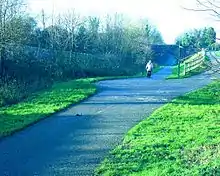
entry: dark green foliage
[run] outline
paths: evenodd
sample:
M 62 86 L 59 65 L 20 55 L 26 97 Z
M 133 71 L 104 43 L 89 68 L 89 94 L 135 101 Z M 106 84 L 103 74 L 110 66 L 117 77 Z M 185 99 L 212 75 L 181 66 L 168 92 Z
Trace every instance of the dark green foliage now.
M 215 45 L 216 41 L 216 33 L 214 29 L 215 28 L 209 27 L 207 28 L 199 29 L 195 29 L 185 33 L 177 38 L 176 40 L 176 44 L 181 45 L 183 46 L 187 53 L 187 55 L 190 55 L 199 51 L 203 48 L 206 48 L 210 49 Z
M 109 21 L 106 21 L 106 28 L 101 29 L 101 22 L 99 18 L 95 17 L 89 17 L 87 21 L 77 22 L 75 14 L 71 14 L 66 18 L 59 17 L 59 19 L 54 21 L 55 24 L 42 29 L 37 28 L 37 22 L 32 18 L 28 16 L 16 15 L 10 18 L 4 24 L 0 31 L 5 35 L 0 35 L 0 101 L 0 106 L 14 104 L 24 99 L 33 93 L 39 90 L 50 87 L 57 81 L 64 81 L 77 78 L 103 76 L 119 76 L 134 75 L 144 70 L 146 61 L 152 58 L 151 50 L 144 43 L 147 39 L 153 43 L 162 42 L 162 38 L 160 34 L 155 28 L 148 24 L 148 34 L 143 26 L 126 27 L 123 22 L 123 18 L 120 16 L 109 17 Z

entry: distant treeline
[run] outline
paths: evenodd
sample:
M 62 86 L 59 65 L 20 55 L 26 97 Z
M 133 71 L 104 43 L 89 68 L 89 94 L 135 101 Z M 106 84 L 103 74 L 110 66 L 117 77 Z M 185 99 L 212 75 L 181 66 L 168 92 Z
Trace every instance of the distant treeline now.
M 72 11 L 63 14 L 47 16 L 43 11 L 40 15 L 40 21 L 24 13 L 24 3 L 20 0 L 6 0 L 0 2 L 0 83 L 0 106 L 7 105 L 18 102 L 32 93 L 39 90 L 50 86 L 56 81 L 60 81 L 84 77 L 122 75 L 133 75 L 143 69 L 147 60 L 152 59 L 152 51 L 147 44 L 162 44 L 163 40 L 159 31 L 146 20 L 138 21 L 131 25 L 126 18 L 119 14 L 106 16 L 104 20 L 97 17 L 91 17 L 81 18 Z M 39 28 L 40 24 L 43 27 Z

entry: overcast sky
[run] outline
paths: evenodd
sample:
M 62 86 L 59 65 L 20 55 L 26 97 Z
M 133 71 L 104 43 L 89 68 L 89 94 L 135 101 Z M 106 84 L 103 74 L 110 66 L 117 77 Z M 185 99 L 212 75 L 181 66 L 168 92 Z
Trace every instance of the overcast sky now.
M 220 28 L 216 27 L 220 25 L 215 21 L 210 19 L 209 15 L 203 13 L 197 12 L 187 11 L 180 7 L 182 6 L 187 7 L 195 7 L 195 0 L 29 0 L 29 10 L 34 14 L 38 14 L 43 8 L 47 13 L 51 13 L 53 4 L 56 12 L 63 12 L 69 9 L 73 9 L 82 15 L 92 15 L 103 16 L 107 14 L 118 12 L 129 16 L 133 18 L 147 18 L 151 20 L 158 28 L 162 34 L 164 39 L 166 43 L 174 43 L 175 38 L 180 34 L 189 29 L 202 27 L 207 26 L 213 26 L 220 35 Z

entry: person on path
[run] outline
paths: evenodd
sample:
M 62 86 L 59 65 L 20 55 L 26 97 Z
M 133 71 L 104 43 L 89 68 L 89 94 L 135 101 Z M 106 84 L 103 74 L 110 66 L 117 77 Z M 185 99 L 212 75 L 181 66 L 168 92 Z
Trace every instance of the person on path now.
M 151 60 L 149 60 L 146 66 L 147 76 L 148 77 L 150 77 L 152 73 L 153 69 L 153 64 Z

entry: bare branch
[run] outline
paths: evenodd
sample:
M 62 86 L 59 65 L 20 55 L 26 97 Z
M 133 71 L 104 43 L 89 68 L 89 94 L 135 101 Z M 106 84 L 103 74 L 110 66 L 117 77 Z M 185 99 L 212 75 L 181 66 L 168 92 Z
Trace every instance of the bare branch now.
M 220 9 L 220 5 L 218 5 L 217 6 L 216 1 L 206 0 L 204 2 L 200 0 L 196 0 L 198 8 L 189 8 L 181 6 L 183 9 L 191 11 L 200 12 L 210 12 L 210 15 L 218 19 L 220 18 L 220 12 L 217 10 Z
M 216 57 L 216 56 L 211 53 L 210 54 L 215 60 L 215 61 L 217 64 L 218 66 L 220 63 L 220 59 Z
M 199 0 L 196 0 L 199 5 L 205 8 L 209 8 L 210 7 L 204 4 L 206 3 L 203 3 Z
M 206 1 L 212 6 L 216 8 L 220 8 L 220 6 L 217 5 L 213 3 L 209 0 Z
M 207 11 L 212 12 L 213 12 L 218 16 L 220 16 L 220 13 L 215 10 L 210 8 L 204 9 L 198 9 L 188 8 L 182 7 L 183 9 L 197 12 L 209 12 Z

